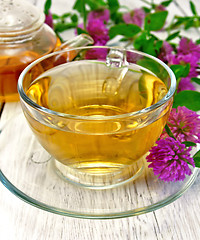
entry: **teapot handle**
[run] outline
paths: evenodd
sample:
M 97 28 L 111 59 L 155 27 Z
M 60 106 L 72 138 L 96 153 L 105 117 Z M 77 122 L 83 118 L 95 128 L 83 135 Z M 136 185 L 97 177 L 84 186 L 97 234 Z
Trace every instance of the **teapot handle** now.
M 86 46 L 90 44 L 93 44 L 94 42 L 94 40 L 89 35 L 85 34 L 81 34 L 77 36 L 76 37 L 69 40 L 65 42 L 56 48 L 55 51 L 59 51 L 65 49 L 79 47 Z

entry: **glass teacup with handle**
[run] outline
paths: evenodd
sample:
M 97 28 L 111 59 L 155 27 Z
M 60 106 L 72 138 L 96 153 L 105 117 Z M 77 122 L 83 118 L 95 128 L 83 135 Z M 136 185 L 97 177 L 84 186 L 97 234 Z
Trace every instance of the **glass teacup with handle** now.
M 43 147 L 51 154 L 54 168 L 61 177 L 80 186 L 97 189 L 114 187 L 135 179 L 142 174 L 144 167 L 145 155 L 154 144 L 162 132 L 171 109 L 176 85 L 176 80 L 171 70 L 162 62 L 156 58 L 141 52 L 114 47 L 90 46 L 86 47 L 74 48 L 53 53 L 36 60 L 25 69 L 20 76 L 18 86 L 22 108 L 25 116 L 33 132 Z

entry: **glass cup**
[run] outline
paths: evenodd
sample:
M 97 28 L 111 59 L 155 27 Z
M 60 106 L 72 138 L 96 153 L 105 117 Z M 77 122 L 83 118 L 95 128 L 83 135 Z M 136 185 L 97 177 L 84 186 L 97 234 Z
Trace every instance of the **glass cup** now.
M 52 164 L 57 173 L 65 179 L 82 186 L 90 188 L 110 188 L 137 178 L 143 172 L 145 156 L 161 134 L 165 125 L 172 106 L 173 97 L 176 87 L 176 79 L 169 67 L 154 57 L 141 52 L 114 47 L 90 46 L 70 49 L 52 53 L 37 60 L 30 64 L 21 74 L 18 83 L 18 89 L 22 108 L 25 116 L 34 134 L 46 151 L 52 155 Z

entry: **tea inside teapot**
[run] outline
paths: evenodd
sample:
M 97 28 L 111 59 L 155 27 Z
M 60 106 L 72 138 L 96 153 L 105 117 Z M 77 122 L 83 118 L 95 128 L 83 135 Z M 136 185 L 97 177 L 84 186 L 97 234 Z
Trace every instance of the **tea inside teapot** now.
M 44 23 L 45 17 L 43 12 L 29 2 L 22 0 L 0 0 L 0 50 L 0 102 L 15 101 L 19 99 L 17 88 L 17 84 L 19 76 L 26 66 L 35 60 L 56 50 L 61 50 L 57 47 L 63 48 L 83 46 L 93 42 L 90 37 L 80 36 L 67 42 L 62 45 L 53 30 L 48 25 Z

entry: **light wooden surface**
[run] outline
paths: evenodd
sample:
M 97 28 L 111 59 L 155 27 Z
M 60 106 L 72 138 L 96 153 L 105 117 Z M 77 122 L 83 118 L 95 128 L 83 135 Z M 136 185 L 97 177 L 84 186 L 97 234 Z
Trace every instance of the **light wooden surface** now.
M 68 240 L 116 240 L 120 239 L 127 240 L 166 240 L 170 239 L 177 240 L 200 240 L 200 178 L 198 177 L 193 186 L 179 199 L 165 207 L 150 213 L 138 216 L 121 219 L 111 220 L 92 220 L 78 219 L 61 216 L 43 211 L 25 203 L 12 194 L 0 183 L 0 239 L 11 240 Z M 20 107 L 18 103 L 11 103 L 6 105 L 3 111 L 1 124 L 7 121 L 20 111 Z M 53 4 L 52 9 L 56 12 L 60 13 L 72 5 L 73 1 L 65 0 L 52 0 Z M 176 0 L 185 12 L 189 11 L 188 0 Z M 171 9 L 171 14 L 176 13 L 182 13 L 175 3 Z M 138 1 L 139 6 L 140 1 L 123 0 L 123 4 L 134 2 L 134 7 Z M 44 1 L 37 0 L 37 5 L 42 8 Z M 200 14 L 200 0 L 193 1 L 197 4 Z M 194 38 L 199 37 L 194 34 Z

